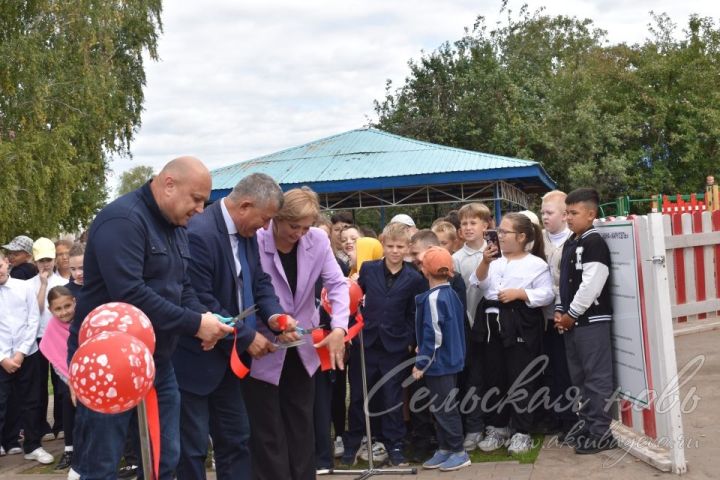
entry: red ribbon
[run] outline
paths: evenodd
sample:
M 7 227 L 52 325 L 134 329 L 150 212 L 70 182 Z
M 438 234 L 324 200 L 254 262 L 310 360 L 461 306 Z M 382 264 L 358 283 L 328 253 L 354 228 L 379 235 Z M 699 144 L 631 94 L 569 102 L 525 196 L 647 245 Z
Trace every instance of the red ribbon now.
M 251 370 L 246 366 L 245 366 L 237 352 L 236 346 L 237 338 L 237 328 L 234 331 L 234 338 L 230 360 L 231 369 L 236 376 L 241 379 L 245 377 Z
M 325 346 L 315 348 L 320 361 L 321 371 L 327 371 L 331 369 L 330 354 L 329 349 Z M 364 326 L 364 320 L 360 312 L 356 313 L 356 322 L 353 326 L 349 328 L 344 340 L 346 342 L 350 342 L 353 338 L 357 336 L 360 331 Z M 331 333 L 329 330 L 314 330 L 312 333 L 312 339 L 314 344 L 318 344 Z
M 152 452 L 154 478 L 159 480 L 159 467 L 161 451 L 161 439 L 158 401 L 156 389 L 153 386 L 148 393 L 145 399 L 148 427 Z

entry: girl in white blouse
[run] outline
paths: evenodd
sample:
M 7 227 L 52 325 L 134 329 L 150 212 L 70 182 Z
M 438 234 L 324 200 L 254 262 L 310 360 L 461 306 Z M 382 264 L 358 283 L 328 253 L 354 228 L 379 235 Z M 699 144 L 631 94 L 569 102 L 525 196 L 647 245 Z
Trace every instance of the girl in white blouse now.
M 526 370 L 541 353 L 543 322 L 542 307 L 554 301 L 551 275 L 544 257 L 543 239 L 540 227 L 522 213 L 509 213 L 504 216 L 498 230 L 500 257 L 497 245 L 492 245 L 483 253 L 483 258 L 469 282 L 481 290 L 483 298 L 478 307 L 472 336 L 483 344 L 482 349 L 485 392 L 487 398 L 487 426 L 485 439 L 477 445 L 484 451 L 491 451 L 509 444 L 508 451 L 514 455 L 531 450 L 532 440 L 529 434 L 533 418 L 531 401 L 536 391 L 540 370 L 536 363 L 531 370 Z

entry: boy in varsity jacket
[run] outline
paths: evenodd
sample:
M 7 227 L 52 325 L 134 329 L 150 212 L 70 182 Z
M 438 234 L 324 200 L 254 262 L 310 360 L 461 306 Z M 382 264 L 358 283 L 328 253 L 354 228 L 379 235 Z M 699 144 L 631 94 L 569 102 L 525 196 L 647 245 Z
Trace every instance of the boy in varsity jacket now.
M 609 279 L 611 264 L 610 252 L 604 240 L 593 226 L 598 211 L 599 195 L 595 189 L 582 188 L 569 193 L 566 199 L 567 223 L 573 234 L 565 243 L 560 267 L 560 284 L 559 300 L 555 313 L 555 327 L 564 335 L 569 371 L 573 385 L 580 389 L 582 408 L 579 412 L 580 421 L 566 438 L 578 454 L 590 454 L 617 447 L 610 429 L 611 416 L 606 406 L 613 393 L 613 372 L 611 342 L 611 326 L 612 314 Z

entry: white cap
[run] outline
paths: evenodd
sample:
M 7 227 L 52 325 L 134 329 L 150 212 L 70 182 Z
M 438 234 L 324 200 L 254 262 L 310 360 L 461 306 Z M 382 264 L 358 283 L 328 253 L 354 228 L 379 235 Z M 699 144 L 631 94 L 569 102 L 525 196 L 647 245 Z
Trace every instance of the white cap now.
M 390 221 L 390 223 L 396 222 L 404 224 L 410 227 L 416 227 L 415 223 L 409 215 L 405 214 L 396 214 Z

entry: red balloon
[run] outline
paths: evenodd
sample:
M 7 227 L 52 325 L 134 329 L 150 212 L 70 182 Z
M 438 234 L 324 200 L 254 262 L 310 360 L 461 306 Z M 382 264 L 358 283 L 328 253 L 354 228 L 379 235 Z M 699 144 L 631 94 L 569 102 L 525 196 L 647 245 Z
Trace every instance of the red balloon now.
M 153 385 L 155 374 L 155 366 L 152 354 L 143 342 L 127 333 L 106 331 L 94 336 L 81 345 L 75 353 L 69 367 L 69 382 L 79 401 L 91 410 L 108 414 L 124 412 L 133 408 L 144 398 Z
M 115 331 L 127 333 L 140 340 L 147 346 L 151 353 L 154 353 L 156 340 L 152 324 L 142 310 L 130 304 L 121 302 L 111 302 L 99 306 L 94 309 L 85 317 L 78 334 L 78 342 L 81 344 L 101 332 L 106 331 Z
M 353 315 L 357 313 L 360 304 L 363 298 L 364 293 L 357 282 L 349 278 L 347 278 L 350 299 L 349 304 L 350 314 Z M 324 309 L 328 314 L 332 315 L 332 308 L 327 295 L 327 289 L 323 288 L 321 292 L 321 303 Z

